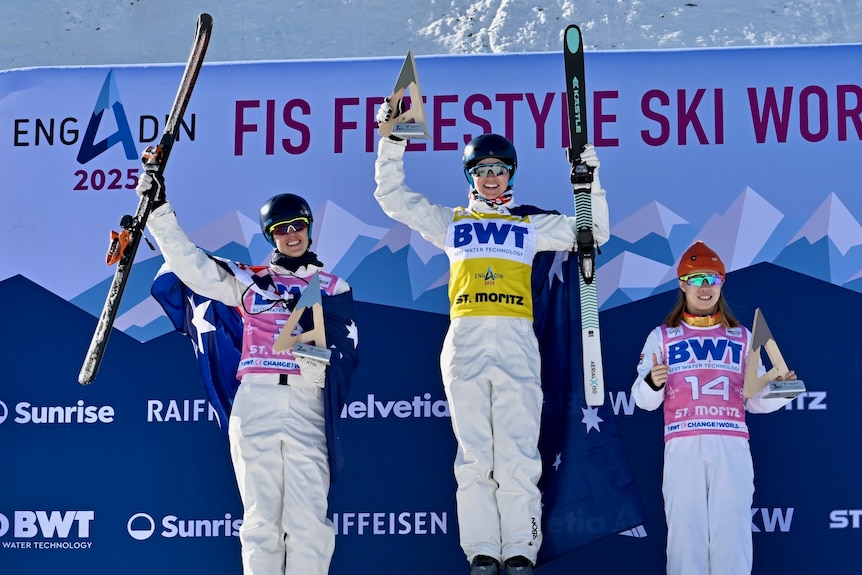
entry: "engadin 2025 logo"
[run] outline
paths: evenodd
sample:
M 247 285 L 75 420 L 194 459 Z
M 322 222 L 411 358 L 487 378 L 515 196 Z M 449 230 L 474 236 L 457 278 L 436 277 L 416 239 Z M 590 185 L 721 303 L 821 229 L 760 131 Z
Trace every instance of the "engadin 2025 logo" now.
M 105 78 L 82 136 L 80 130 L 83 120 L 77 117 L 53 118 L 15 118 L 14 123 L 13 144 L 17 147 L 42 146 L 78 146 L 76 161 L 82 166 L 87 165 L 117 145 L 121 146 L 125 159 L 134 163 L 132 167 L 101 167 L 75 170 L 73 190 L 78 191 L 91 191 L 135 189 L 140 171 L 140 154 L 145 146 L 156 141 L 160 137 L 163 125 L 157 116 L 145 114 L 133 118 L 135 123 L 130 122 L 122 101 L 114 70 L 110 70 Z M 187 114 L 189 121 L 181 120 L 177 137 L 178 142 L 183 136 L 195 141 L 195 114 Z M 133 128 L 137 128 L 137 142 L 133 133 Z M 100 132 L 115 130 L 106 136 Z
M 76 170 L 75 175 L 77 179 L 74 189 L 78 191 L 86 190 L 119 189 L 133 189 L 137 186 L 139 154 L 112 70 L 106 77 L 90 118 L 77 155 L 78 164 L 85 165 L 117 144 L 122 144 L 126 159 L 137 162 L 133 168 L 119 168 L 84 170 Z M 138 118 L 138 127 L 139 143 L 144 144 L 153 142 L 160 136 L 160 124 L 157 116 L 143 115 Z M 116 128 L 115 132 L 100 140 L 95 141 L 105 114 L 112 114 Z M 194 138 L 195 115 L 191 114 L 190 127 L 181 118 L 177 141 L 183 131 L 193 142 Z

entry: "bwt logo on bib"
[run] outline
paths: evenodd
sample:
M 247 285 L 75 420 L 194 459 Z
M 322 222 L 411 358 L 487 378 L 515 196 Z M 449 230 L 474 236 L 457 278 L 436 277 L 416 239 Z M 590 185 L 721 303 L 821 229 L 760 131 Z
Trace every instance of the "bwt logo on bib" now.
M 724 358 L 726 353 L 730 352 L 730 364 L 739 365 L 741 361 L 742 344 L 721 338 L 715 339 L 692 339 L 686 340 L 669 345 L 667 361 L 669 365 L 688 362 L 693 358 L 700 361 L 712 360 L 720 361 Z
M 525 227 L 509 224 L 498 225 L 495 221 L 484 224 L 480 222 L 472 222 L 474 223 L 458 224 L 454 226 L 454 247 L 458 248 L 472 243 L 487 244 L 492 242 L 497 245 L 506 245 L 511 233 L 514 237 L 514 243 L 517 248 L 524 248 L 524 238 L 529 230 Z

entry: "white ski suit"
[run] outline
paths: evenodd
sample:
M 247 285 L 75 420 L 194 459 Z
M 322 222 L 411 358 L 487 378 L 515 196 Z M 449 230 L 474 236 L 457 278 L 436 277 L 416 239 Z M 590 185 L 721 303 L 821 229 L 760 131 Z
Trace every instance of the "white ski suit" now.
M 236 479 L 244 509 L 243 522 L 240 531 L 244 575 L 327 575 L 335 544 L 335 530 L 327 515 L 327 499 L 330 481 L 322 388 L 297 373 L 287 374 L 287 385 L 279 385 L 279 375 L 272 373 L 251 373 L 243 375 L 232 407 L 229 429 L 230 448 Z M 230 306 L 241 307 L 250 286 L 225 271 L 191 242 L 181 228 L 169 203 L 152 211 L 147 227 L 159 245 L 170 269 L 193 291 Z M 301 267 L 294 274 L 275 266 L 269 268 L 277 275 L 311 277 L 320 268 L 310 265 Z M 350 289 L 347 283 L 338 278 L 333 292 L 342 294 Z
M 572 251 L 576 241 L 574 218 L 552 213 L 520 217 L 509 214 L 514 202 L 493 208 L 474 200 L 464 209 L 432 204 L 426 197 L 407 188 L 402 161 L 407 142 L 380 141 L 376 165 L 376 198 L 387 215 L 420 233 L 425 239 L 446 252 L 450 259 L 449 293 L 451 322 L 440 357 L 442 376 L 458 447 L 454 467 L 457 484 L 456 496 L 461 544 L 469 562 L 477 555 L 486 555 L 501 561 L 520 555 L 535 563 L 542 540 L 541 519 L 541 497 L 537 485 L 542 469 L 537 445 L 543 400 L 540 377 L 541 362 L 532 323 L 531 266 L 536 251 Z M 609 238 L 608 210 L 604 191 L 598 186 L 591 190 L 595 237 L 600 244 Z
M 754 492 L 754 477 L 745 414 L 774 412 L 791 400 L 780 398 L 765 398 L 766 388 L 752 398 L 744 399 L 742 392 L 746 357 L 750 349 L 750 331 L 744 327 L 730 328 L 719 325 L 708 327 L 690 326 L 683 321 L 679 327 L 658 326 L 649 335 L 642 350 L 637 379 L 631 388 L 637 407 L 652 411 L 664 404 L 665 438 L 663 481 L 662 487 L 667 525 L 667 575 L 743 575 L 751 572 L 753 556 L 750 510 Z M 653 368 L 653 355 L 671 367 L 666 384 L 657 390 L 645 380 Z M 760 374 L 766 372 L 761 364 Z

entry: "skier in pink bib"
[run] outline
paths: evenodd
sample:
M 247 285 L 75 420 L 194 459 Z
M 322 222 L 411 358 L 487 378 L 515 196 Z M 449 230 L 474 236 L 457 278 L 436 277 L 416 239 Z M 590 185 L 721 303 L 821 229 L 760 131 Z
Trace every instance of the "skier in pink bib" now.
M 353 317 L 352 291 L 345 280 L 322 271 L 323 265 L 310 249 L 313 217 L 306 199 L 294 194 L 278 194 L 269 199 L 260 209 L 261 232 L 273 247 L 269 265 L 247 266 L 211 257 L 188 240 L 165 196 L 162 178 L 145 173 L 139 178 L 139 195 L 156 186 L 153 211 L 147 225 L 172 272 L 196 293 L 239 310 L 242 321 L 242 350 L 236 375 L 240 382 L 231 406 L 228 431 L 231 456 L 245 515 L 239 531 L 244 575 L 327 575 L 335 545 L 335 527 L 327 515 L 329 486 L 342 458 L 337 429 L 339 405 L 346 394 L 350 375 L 356 367 L 358 335 Z M 274 346 L 309 285 L 320 289 L 309 298 L 323 303 L 326 347 L 332 354 L 327 362 Z M 289 336 L 296 336 L 312 329 L 305 317 L 313 315 L 308 309 Z
M 750 573 L 752 568 L 751 508 L 754 490 L 753 466 L 749 446 L 745 412 L 768 413 L 783 407 L 790 399 L 765 397 L 768 387 L 747 400 L 743 394 L 746 358 L 751 346 L 751 332 L 736 320 L 722 295 L 725 267 L 719 255 L 699 240 L 684 253 L 678 266 L 680 298 L 663 323 L 650 333 L 641 353 L 637 379 L 631 388 L 637 407 L 652 411 L 663 405 L 665 446 L 662 490 L 667 524 L 667 575 L 740 575 Z M 795 379 L 795 373 L 790 370 L 783 379 Z M 766 372 L 761 363 L 760 374 Z

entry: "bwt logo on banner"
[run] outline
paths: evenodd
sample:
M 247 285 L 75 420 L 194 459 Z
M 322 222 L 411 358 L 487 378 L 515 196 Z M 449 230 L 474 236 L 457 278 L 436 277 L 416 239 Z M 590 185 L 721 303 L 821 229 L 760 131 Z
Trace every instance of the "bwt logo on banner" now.
M 78 400 L 75 405 L 38 406 L 25 401 L 17 403 L 13 408 L 16 415 L 12 421 L 19 424 L 95 424 L 100 423 L 109 424 L 114 422 L 115 412 L 113 406 L 104 406 L 86 405 L 83 400 Z M 5 403 L 0 400 L 0 425 L 8 418 L 9 411 Z
M 94 520 L 95 512 L 91 510 L 63 511 L 15 511 L 11 522 L 6 515 L 0 513 L 0 539 L 11 532 L 16 541 L 2 541 L 0 548 L 7 549 L 91 549 L 92 541 L 81 541 L 90 537 L 90 524 Z M 71 538 L 76 540 L 67 541 Z

